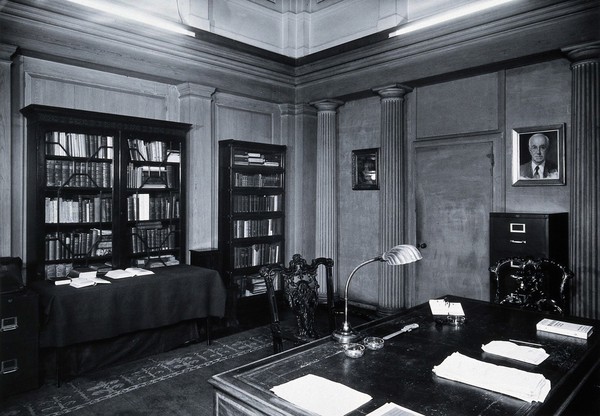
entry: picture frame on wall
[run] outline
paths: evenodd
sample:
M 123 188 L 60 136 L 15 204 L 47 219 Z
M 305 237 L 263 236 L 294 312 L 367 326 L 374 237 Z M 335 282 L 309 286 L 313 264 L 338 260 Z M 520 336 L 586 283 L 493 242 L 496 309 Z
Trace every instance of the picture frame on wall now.
M 353 176 L 352 187 L 353 190 L 379 190 L 379 148 L 372 148 L 368 149 L 352 150 L 352 178 Z
M 564 134 L 565 128 L 564 123 L 555 125 L 519 128 L 513 129 L 512 138 L 512 186 L 532 186 L 565 185 L 565 138 Z

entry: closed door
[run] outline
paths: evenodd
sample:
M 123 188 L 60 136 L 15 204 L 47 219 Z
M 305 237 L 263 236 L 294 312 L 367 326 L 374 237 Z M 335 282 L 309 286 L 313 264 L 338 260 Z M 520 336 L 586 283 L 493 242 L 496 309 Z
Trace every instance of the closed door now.
M 449 294 L 487 300 L 489 295 L 489 248 L 489 213 L 493 207 L 494 171 L 494 140 L 482 138 L 432 143 L 418 143 L 415 147 L 416 232 L 417 242 L 427 246 L 421 249 L 424 259 L 416 264 L 416 275 L 410 296 L 414 305 L 433 298 Z

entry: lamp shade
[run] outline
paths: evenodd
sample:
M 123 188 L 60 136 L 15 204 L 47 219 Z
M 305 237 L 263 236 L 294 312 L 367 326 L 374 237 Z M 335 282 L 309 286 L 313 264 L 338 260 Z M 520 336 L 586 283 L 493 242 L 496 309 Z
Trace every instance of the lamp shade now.
M 409 245 L 397 245 L 392 248 L 381 255 L 381 260 L 389 265 L 401 265 L 411 263 L 422 259 L 421 253 L 419 251 L 415 246 Z

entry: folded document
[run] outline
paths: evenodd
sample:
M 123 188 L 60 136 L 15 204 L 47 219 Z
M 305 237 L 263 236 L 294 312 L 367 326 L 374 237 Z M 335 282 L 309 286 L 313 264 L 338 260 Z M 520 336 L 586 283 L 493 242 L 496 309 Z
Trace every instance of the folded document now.
M 439 365 L 433 368 L 433 372 L 438 376 L 515 397 L 530 402 L 534 401 L 543 402 L 551 388 L 551 383 L 542 374 L 532 373 L 512 368 L 483 362 L 456 352 L 449 356 Z
M 344 385 L 312 374 L 308 374 L 286 383 L 276 386 L 271 389 L 276 395 L 292 403 L 297 406 L 314 413 L 323 416 L 342 416 L 352 411 L 366 403 L 372 399 L 369 395 L 357 391 Z
M 521 346 L 509 341 L 492 341 L 486 345 L 482 345 L 482 348 L 485 352 L 533 364 L 537 365 L 544 361 L 549 356 L 543 348 L 537 348 L 525 346 Z

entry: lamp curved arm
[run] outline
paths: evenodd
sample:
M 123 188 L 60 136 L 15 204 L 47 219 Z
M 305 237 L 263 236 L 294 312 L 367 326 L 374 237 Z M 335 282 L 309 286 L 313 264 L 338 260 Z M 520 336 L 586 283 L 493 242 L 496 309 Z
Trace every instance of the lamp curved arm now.
M 344 295 L 344 317 L 348 317 L 348 294 L 349 284 L 356 271 L 362 267 L 370 263 L 377 261 L 381 261 L 381 256 L 379 256 L 365 261 L 356 266 L 350 274 L 348 278 L 345 286 Z

